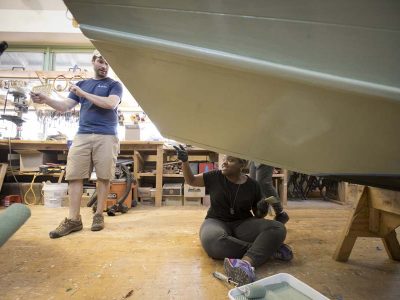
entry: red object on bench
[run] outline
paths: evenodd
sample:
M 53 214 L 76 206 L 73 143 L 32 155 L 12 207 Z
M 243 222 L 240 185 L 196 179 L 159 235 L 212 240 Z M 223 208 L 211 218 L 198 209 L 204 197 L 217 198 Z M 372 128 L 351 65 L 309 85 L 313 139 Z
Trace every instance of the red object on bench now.
M 22 200 L 20 195 L 9 195 L 4 198 L 4 206 L 7 207 L 14 203 L 22 203 Z

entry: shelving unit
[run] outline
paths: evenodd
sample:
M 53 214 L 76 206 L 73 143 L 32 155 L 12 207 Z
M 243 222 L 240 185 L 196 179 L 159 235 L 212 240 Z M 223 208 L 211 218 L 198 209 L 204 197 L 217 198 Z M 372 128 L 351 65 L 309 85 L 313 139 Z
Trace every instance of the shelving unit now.
M 182 174 L 163 174 L 163 167 L 164 163 L 177 161 L 175 149 L 170 147 L 165 146 L 163 142 L 151 141 L 121 141 L 120 146 L 120 155 L 123 156 L 133 157 L 134 166 L 133 174 L 138 182 L 138 188 L 147 181 L 151 183 L 156 190 L 155 195 L 155 206 L 159 207 L 162 203 L 163 180 L 171 182 L 184 182 Z M 34 149 L 40 151 L 55 151 L 67 153 L 68 149 L 65 141 L 37 141 L 11 140 L 10 144 L 8 140 L 0 140 L 0 148 L 2 161 L 5 162 L 10 145 L 13 150 Z M 212 151 L 196 148 L 188 148 L 189 162 L 218 162 L 218 154 Z M 287 203 L 287 171 L 282 169 L 282 173 L 273 175 L 273 178 L 279 178 L 278 188 L 280 196 L 284 205 Z M 152 172 L 144 172 L 147 163 L 152 165 Z M 137 188 L 134 191 L 134 199 L 138 199 Z
M 182 174 L 175 174 L 163 173 L 163 164 L 177 161 L 176 153 L 174 148 L 163 146 L 162 149 L 152 150 L 141 150 L 139 149 L 134 151 L 134 175 L 138 182 L 138 188 L 144 184 L 154 184 L 156 189 L 155 200 L 155 206 L 161 206 L 162 200 L 162 187 L 164 181 L 184 182 Z M 198 148 L 188 148 L 189 162 L 218 162 L 218 154 L 214 152 Z M 145 172 L 146 164 L 153 164 L 156 169 L 151 172 Z M 134 198 L 138 198 L 137 190 L 135 190 Z

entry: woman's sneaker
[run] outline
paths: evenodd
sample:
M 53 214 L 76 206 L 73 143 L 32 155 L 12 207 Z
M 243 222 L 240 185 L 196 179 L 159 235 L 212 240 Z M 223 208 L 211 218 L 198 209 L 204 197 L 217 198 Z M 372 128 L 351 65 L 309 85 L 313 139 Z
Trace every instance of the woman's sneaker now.
M 66 218 L 63 220 L 57 228 L 49 233 L 50 238 L 55 239 L 53 238 L 58 238 L 69 234 L 73 232 L 82 230 L 83 227 L 80 215 L 78 220 L 74 220 Z
M 286 244 L 282 244 L 278 249 L 273 256 L 276 260 L 277 259 L 285 261 L 291 261 L 293 258 L 293 252 L 290 246 Z
M 240 286 L 253 282 L 256 278 L 255 274 L 254 269 L 249 262 L 240 259 L 226 258 L 224 260 L 224 267 L 226 275 L 229 277 Z

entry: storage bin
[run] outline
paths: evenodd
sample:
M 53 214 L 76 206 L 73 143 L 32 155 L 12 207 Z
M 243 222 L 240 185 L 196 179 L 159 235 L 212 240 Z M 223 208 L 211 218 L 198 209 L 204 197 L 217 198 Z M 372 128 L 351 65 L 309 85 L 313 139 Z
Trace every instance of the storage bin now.
M 251 288 L 252 285 L 257 285 L 266 286 L 285 282 L 292 288 L 296 291 L 300 293 L 306 297 L 296 298 L 294 299 L 298 299 L 325 300 L 329 300 L 329 299 L 303 282 L 291 275 L 286 273 L 280 273 L 275 275 L 267 277 L 246 285 L 236 288 L 231 289 L 228 293 L 229 299 L 234 300 L 244 300 L 249 299 L 243 295 L 243 290 L 247 287 Z M 280 300 L 284 300 L 288 299 L 287 294 L 285 297 L 285 292 L 277 292 L 273 297 L 273 299 Z M 265 297 L 263 298 L 256 298 L 259 299 L 268 299 Z
M 43 186 L 42 190 L 44 199 L 44 206 L 50 208 L 56 208 L 61 207 L 63 199 L 67 194 L 68 187 L 68 183 L 45 183 Z

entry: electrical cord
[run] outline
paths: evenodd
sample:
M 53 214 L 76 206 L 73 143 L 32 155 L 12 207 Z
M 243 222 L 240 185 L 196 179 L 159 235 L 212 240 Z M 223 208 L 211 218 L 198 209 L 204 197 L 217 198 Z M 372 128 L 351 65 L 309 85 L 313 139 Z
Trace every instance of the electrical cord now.
M 38 172 L 33 175 L 33 178 L 30 184 L 30 185 L 29 189 L 25 192 L 23 199 L 25 204 L 29 205 L 33 205 L 38 204 L 37 201 L 36 195 L 33 189 L 33 184 L 35 180 L 35 179 L 40 173 Z M 33 203 L 29 202 L 28 202 L 26 197 L 30 190 L 33 195 L 34 201 Z
M 21 186 L 20 182 L 18 181 L 16 177 L 13 169 L 11 155 L 12 155 L 11 144 L 11 137 L 9 136 L 8 138 L 9 154 L 8 160 L 9 164 L 10 170 L 15 181 L 18 185 L 18 190 L 21 198 L 23 198 Z

